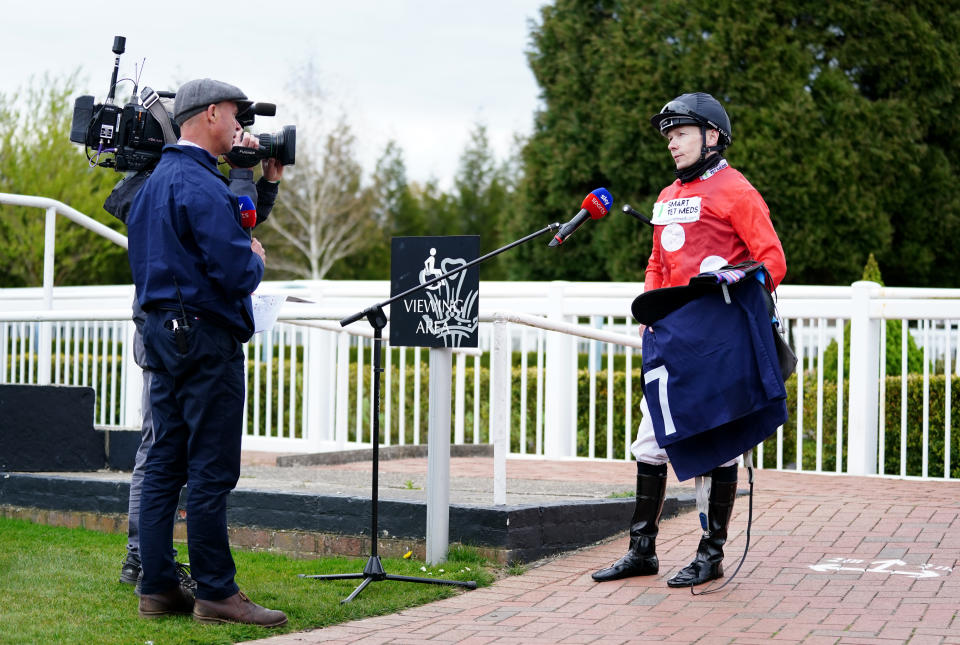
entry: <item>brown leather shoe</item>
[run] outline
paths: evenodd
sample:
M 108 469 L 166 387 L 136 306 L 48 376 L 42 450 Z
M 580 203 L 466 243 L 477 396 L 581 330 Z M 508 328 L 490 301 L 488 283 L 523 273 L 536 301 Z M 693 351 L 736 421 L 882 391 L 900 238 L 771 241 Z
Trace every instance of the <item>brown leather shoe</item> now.
M 194 608 L 194 600 L 182 587 L 178 586 L 168 591 L 158 594 L 142 594 L 139 599 L 138 614 L 144 618 L 155 618 L 169 615 L 186 614 L 192 613 Z
M 225 599 L 216 601 L 196 599 L 193 609 L 194 620 L 205 623 L 235 623 L 259 625 L 266 627 L 277 627 L 283 625 L 287 622 L 287 616 L 281 611 L 268 609 L 253 603 L 243 592 L 239 592 Z

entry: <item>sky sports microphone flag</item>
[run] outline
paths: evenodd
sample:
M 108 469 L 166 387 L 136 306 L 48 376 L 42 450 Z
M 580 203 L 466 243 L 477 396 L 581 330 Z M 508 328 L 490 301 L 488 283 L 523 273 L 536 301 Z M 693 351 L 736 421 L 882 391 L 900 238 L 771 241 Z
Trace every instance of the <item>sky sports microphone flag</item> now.
M 563 225 L 555 236 L 550 242 L 548 246 L 553 247 L 561 244 L 588 219 L 599 219 L 605 216 L 612 207 L 613 203 L 613 197 L 606 189 L 601 187 L 594 190 L 586 196 L 582 203 L 580 212 L 569 221 Z
M 240 214 L 240 223 L 243 229 L 251 229 L 256 225 L 257 217 L 255 205 L 250 197 L 245 195 L 241 195 L 237 197 Z

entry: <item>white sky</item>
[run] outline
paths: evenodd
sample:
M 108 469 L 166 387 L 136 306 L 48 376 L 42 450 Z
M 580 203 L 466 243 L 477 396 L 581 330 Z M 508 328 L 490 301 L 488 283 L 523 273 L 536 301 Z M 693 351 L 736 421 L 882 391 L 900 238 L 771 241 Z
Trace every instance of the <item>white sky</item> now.
M 529 19 L 538 20 L 543 0 L 286 0 L 199 2 L 170 1 L 140 2 L 85 0 L 4 0 L 0 5 L 0 67 L 0 93 L 8 94 L 40 80 L 46 72 L 61 78 L 79 67 L 82 93 L 93 94 L 99 103 L 105 98 L 115 57 L 111 50 L 114 35 L 126 36 L 126 51 L 121 59 L 120 76 L 134 76 L 134 65 L 147 58 L 140 85 L 173 90 L 186 79 L 209 76 L 238 85 L 251 99 L 277 103 L 277 117 L 259 117 L 253 130 L 271 132 L 291 122 L 302 128 L 284 108 L 292 99 L 285 91 L 295 69 L 311 61 L 319 71 L 331 107 L 343 110 L 357 137 L 360 159 L 369 170 L 389 139 L 395 139 L 403 149 L 409 180 L 422 181 L 434 176 L 448 189 L 473 124 L 484 123 L 496 153 L 501 160 L 508 152 L 514 133 L 529 134 L 539 92 L 524 56 L 529 44 Z M 129 94 L 129 83 L 118 94 Z

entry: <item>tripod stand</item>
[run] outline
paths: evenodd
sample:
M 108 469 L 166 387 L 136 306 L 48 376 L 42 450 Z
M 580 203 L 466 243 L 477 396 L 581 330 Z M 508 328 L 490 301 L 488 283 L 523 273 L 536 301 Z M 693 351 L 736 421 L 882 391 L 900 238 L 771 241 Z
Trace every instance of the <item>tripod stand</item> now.
M 383 307 L 447 278 L 544 233 L 559 230 L 559 223 L 554 223 L 538 231 L 482 256 L 455 269 L 409 289 L 382 302 L 367 308 L 340 321 L 344 327 L 365 317 L 374 329 L 373 367 L 374 373 L 372 411 L 372 480 L 371 503 L 371 553 L 361 573 L 309 575 L 299 573 L 299 577 L 322 580 L 362 579 L 361 583 L 340 604 L 350 602 L 372 582 L 390 580 L 438 585 L 459 586 L 474 590 L 477 586 L 476 581 L 458 581 L 386 574 L 378 553 L 377 537 L 378 533 L 378 484 L 380 417 L 380 396 L 382 368 L 381 355 L 382 331 L 388 323 Z

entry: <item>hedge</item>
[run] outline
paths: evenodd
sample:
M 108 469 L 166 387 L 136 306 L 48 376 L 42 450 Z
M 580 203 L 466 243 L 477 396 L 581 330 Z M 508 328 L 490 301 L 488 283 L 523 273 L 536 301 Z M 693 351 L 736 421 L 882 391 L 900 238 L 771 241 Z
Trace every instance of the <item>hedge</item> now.
M 923 426 L 923 379 L 921 374 L 910 374 L 907 378 L 906 454 L 906 475 L 922 476 Z M 943 476 L 945 448 L 945 377 L 942 373 L 929 376 L 928 476 Z M 898 376 L 886 376 L 886 397 L 884 409 L 884 474 L 899 474 L 901 458 L 900 419 L 900 380 Z M 809 373 L 804 378 L 802 468 L 810 471 L 816 467 L 817 385 L 815 374 Z M 825 378 L 823 384 L 822 439 L 822 470 L 836 470 L 837 382 Z M 615 458 L 622 458 L 625 444 L 625 370 L 614 370 L 613 453 Z M 794 468 L 796 463 L 796 407 L 797 383 L 795 374 L 787 382 L 787 401 L 789 418 L 782 431 L 784 468 Z M 577 455 L 588 456 L 589 400 L 589 372 L 586 368 L 578 370 Z M 607 371 L 599 369 L 596 373 L 596 415 L 595 456 L 606 456 L 607 392 Z M 534 453 L 536 445 L 536 367 L 528 367 L 526 452 Z M 489 366 L 480 365 L 479 443 L 489 443 Z M 520 367 L 515 365 L 512 369 L 511 452 L 520 452 Z M 467 444 L 473 441 L 474 409 L 473 360 L 468 358 L 466 372 L 464 433 Z M 407 383 L 404 416 L 405 443 L 413 443 L 413 397 L 414 367 L 409 360 L 405 366 Z M 421 365 L 420 442 L 427 442 L 429 368 L 425 360 Z M 396 388 L 392 391 L 390 428 L 386 428 L 386 416 L 382 415 L 382 433 L 390 432 L 390 444 L 399 444 L 399 395 Z M 350 369 L 348 424 L 350 441 L 356 440 L 356 369 L 354 363 Z M 637 358 L 632 374 L 632 438 L 639 420 L 641 372 Z M 362 407 L 364 440 L 369 442 L 370 365 L 365 363 Z M 951 428 L 950 478 L 960 478 L 960 428 Z M 302 371 L 298 368 L 292 390 L 298 422 L 292 436 L 300 437 L 303 402 Z M 260 362 L 260 433 L 266 430 L 267 393 L 266 363 Z M 955 426 L 960 419 L 960 376 L 951 378 L 951 425 Z M 775 434 L 764 442 L 764 467 L 776 467 L 777 438 Z M 270 435 L 277 436 L 279 390 L 273 386 L 270 393 L 272 414 Z M 286 380 L 281 418 L 284 428 L 289 428 L 290 382 Z M 847 409 L 843 414 L 844 443 L 841 458 L 846 468 Z M 254 364 L 249 360 L 248 395 L 253 393 Z M 108 378 L 112 378 L 112 356 L 99 355 L 97 365 L 105 359 L 108 363 Z M 399 376 L 398 360 L 391 365 L 393 383 L 397 384 Z M 275 386 L 280 367 L 276 359 L 271 366 Z M 849 385 L 844 380 L 844 407 L 848 405 Z M 248 397 L 248 419 L 252 419 L 252 397 Z M 289 362 L 284 362 L 285 377 L 289 377 Z
M 942 476 L 944 463 L 944 374 L 929 376 L 928 475 Z M 907 475 L 922 475 L 923 378 L 918 373 L 907 379 Z M 886 380 L 884 473 L 900 474 L 900 376 L 887 376 Z M 817 386 L 816 375 L 807 374 L 804 379 L 803 396 L 803 470 L 816 468 Z M 836 470 L 836 383 L 824 379 L 822 422 L 822 470 Z M 615 371 L 613 381 L 613 456 L 622 459 L 625 445 L 625 371 Z M 595 456 L 606 456 L 607 432 L 607 370 L 598 370 L 596 374 L 595 415 Z M 589 371 L 581 368 L 578 372 L 577 455 L 587 457 L 589 437 Z M 786 384 L 789 419 L 783 428 L 783 462 L 785 469 L 796 463 L 796 420 L 797 376 L 793 374 Z M 536 395 L 536 367 L 528 367 L 526 452 L 531 453 L 535 451 Z M 515 365 L 512 369 L 511 434 L 511 451 L 520 452 L 520 367 Z M 481 364 L 479 443 L 489 443 L 489 368 Z M 474 413 L 473 360 L 468 360 L 466 371 L 465 404 L 465 442 L 472 443 Z M 406 364 L 405 443 L 413 443 L 413 390 L 414 366 Z M 425 362 L 421 367 L 420 440 L 426 443 L 426 428 L 428 416 L 428 368 Z M 639 420 L 641 371 L 639 367 L 632 370 L 632 417 L 631 440 Z M 951 477 L 960 477 L 960 427 L 951 433 Z M 951 378 L 951 421 L 960 421 L 960 378 Z M 351 439 L 355 439 L 356 371 L 351 369 L 349 425 Z M 392 394 L 391 444 L 399 441 L 399 400 L 396 388 Z M 764 467 L 775 467 L 777 439 L 775 434 L 764 443 Z M 844 381 L 843 445 L 841 458 L 846 468 L 848 383 Z M 364 368 L 364 419 L 369 413 L 370 369 Z M 392 380 L 395 385 L 399 376 L 399 367 L 394 362 Z M 386 418 L 382 416 L 382 432 L 386 432 Z M 366 434 L 368 423 L 362 424 Z

